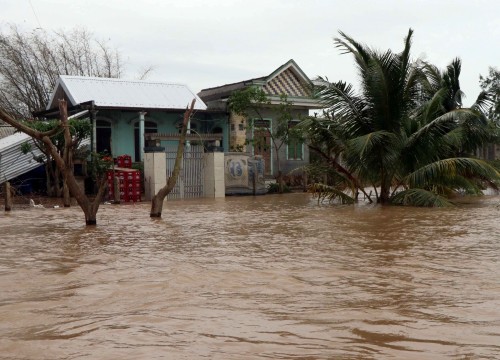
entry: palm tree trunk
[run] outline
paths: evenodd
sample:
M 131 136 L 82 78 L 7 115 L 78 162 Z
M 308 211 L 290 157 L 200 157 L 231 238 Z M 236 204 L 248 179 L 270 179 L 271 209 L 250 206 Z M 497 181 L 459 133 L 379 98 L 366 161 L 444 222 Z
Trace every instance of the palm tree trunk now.
M 339 164 L 339 163 L 334 157 L 333 159 L 322 151 L 321 149 L 313 145 L 309 145 L 309 148 L 313 150 L 321 156 L 337 171 L 341 174 L 345 176 L 351 183 L 363 193 L 370 203 L 372 203 L 371 197 L 367 194 L 363 186 L 359 182 L 357 178 L 352 175 L 349 171 Z
M 391 183 L 390 178 L 387 174 L 386 168 L 382 167 L 381 172 L 381 185 L 379 203 L 383 205 L 387 204 L 389 203 L 390 195 Z

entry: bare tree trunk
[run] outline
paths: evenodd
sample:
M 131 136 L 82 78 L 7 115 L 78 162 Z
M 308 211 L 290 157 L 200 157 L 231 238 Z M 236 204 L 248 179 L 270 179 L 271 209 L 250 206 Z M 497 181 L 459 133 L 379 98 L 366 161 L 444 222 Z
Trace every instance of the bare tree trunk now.
M 63 193 L 63 190 L 61 186 L 61 181 L 63 177 L 62 171 L 58 166 L 55 170 L 54 188 L 55 196 L 58 197 L 62 197 Z
M 65 140 L 64 145 L 63 158 L 58 154 L 56 149 L 53 145 L 51 148 L 52 155 L 56 161 L 58 168 L 62 170 L 62 174 L 71 194 L 74 196 L 77 202 L 84 212 L 85 215 L 86 225 L 97 225 L 96 216 L 100 202 L 103 196 L 106 185 L 105 176 L 99 179 L 99 189 L 97 194 L 92 202 L 85 194 L 84 190 L 81 188 L 76 180 L 71 164 L 71 151 L 72 141 L 68 123 L 67 104 L 65 100 L 60 100 L 59 105 L 61 124 L 64 130 L 64 136 Z M 46 137 L 42 139 L 46 144 L 51 143 L 50 138 Z
M 5 206 L 5 211 L 11 211 L 12 205 L 12 197 L 10 183 L 8 181 L 4 183 L 4 188 Z
M 278 184 L 278 191 L 281 195 L 284 191 L 284 187 L 282 171 L 280 170 L 278 170 L 278 178 L 277 176 Z
M 66 207 L 70 207 L 71 205 L 71 198 L 69 189 L 65 180 L 63 183 L 63 206 Z
M 60 126 L 46 132 L 37 131 L 17 121 L 7 114 L 4 109 L 0 108 L 0 119 L 11 125 L 17 129 L 43 142 L 53 158 L 59 171 L 61 172 L 70 192 L 73 196 L 85 214 L 86 225 L 96 225 L 96 215 L 106 187 L 106 179 L 103 174 L 98 180 L 99 188 L 97 195 L 92 202 L 85 194 L 84 189 L 81 188 L 76 180 L 71 166 L 69 166 L 68 158 L 71 153 L 69 150 L 72 145 L 71 136 L 68 124 L 67 104 L 65 100 L 59 100 L 59 106 L 61 121 Z M 62 158 L 50 138 L 63 128 L 65 141 L 65 148 Z
M 276 144 L 275 146 L 276 158 L 277 162 L 278 172 L 277 178 L 278 186 L 278 191 L 281 195 L 284 191 L 283 176 L 281 169 L 281 163 L 279 153 L 281 146 L 281 144 L 279 148 Z M 274 138 L 273 141 L 274 143 Z
M 114 176 L 113 181 L 114 204 L 119 204 L 121 203 L 120 190 L 119 180 L 117 176 Z
M 45 168 L 46 178 L 46 185 L 47 195 L 52 197 L 53 195 L 54 197 L 54 190 L 52 184 L 52 177 L 53 173 L 52 166 L 52 161 L 51 157 L 47 154 L 47 160 Z
M 73 153 L 72 149 L 73 145 L 73 142 L 71 142 L 71 146 L 70 147 L 66 146 L 64 148 L 64 152 L 63 156 L 67 167 L 70 169 L 72 174 L 74 174 L 73 157 Z M 66 179 L 63 179 L 63 203 L 64 207 L 70 207 L 71 203 L 71 198 L 69 189 L 67 183 Z M 72 141 L 71 136 L 69 138 L 70 141 Z M 65 138 L 65 141 L 69 140 L 67 139 Z
M 160 218 L 162 213 L 164 198 L 171 192 L 175 186 L 180 170 L 182 162 L 185 145 L 185 140 L 187 129 L 187 125 L 190 117 L 193 111 L 195 99 L 193 99 L 189 108 L 185 111 L 183 120 L 183 124 L 178 146 L 176 158 L 172 175 L 168 178 L 167 183 L 164 187 L 159 190 L 157 194 L 153 197 L 151 206 L 150 217 L 156 218 Z

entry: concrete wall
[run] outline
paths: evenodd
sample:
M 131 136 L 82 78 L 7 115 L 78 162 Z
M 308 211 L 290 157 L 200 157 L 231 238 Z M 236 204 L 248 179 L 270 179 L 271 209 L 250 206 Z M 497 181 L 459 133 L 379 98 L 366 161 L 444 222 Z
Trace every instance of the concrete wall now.
M 166 152 L 157 152 L 155 153 L 144 153 L 144 176 L 145 196 L 145 200 L 150 201 L 159 190 L 166 185 Z
M 224 165 L 224 153 L 217 152 L 215 153 L 206 153 L 204 156 L 204 197 L 225 197 L 225 188 Z
M 224 160 L 224 153 L 208 153 L 204 154 L 203 162 L 204 174 L 204 197 L 225 197 Z M 156 152 L 154 153 L 144 153 L 145 200 L 150 201 L 159 190 L 166 185 L 166 152 Z
M 225 193 L 228 195 L 253 194 L 255 185 L 255 194 L 265 194 L 267 191 L 265 184 L 264 173 L 264 161 L 261 157 L 257 158 L 247 153 L 235 152 L 224 154 L 224 166 L 225 188 Z

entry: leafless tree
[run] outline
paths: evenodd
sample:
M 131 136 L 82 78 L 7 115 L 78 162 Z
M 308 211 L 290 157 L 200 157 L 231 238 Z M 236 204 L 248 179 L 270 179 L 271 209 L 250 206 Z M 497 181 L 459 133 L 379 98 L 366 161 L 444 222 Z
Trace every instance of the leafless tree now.
M 187 108 L 184 114 L 181 132 L 178 145 L 176 157 L 172 174 L 170 177 L 168 177 L 166 185 L 159 190 L 158 192 L 153 198 L 151 202 L 151 206 L 150 217 L 155 218 L 161 218 L 162 211 L 163 207 L 163 203 L 166 196 L 173 190 L 175 186 L 180 172 L 185 146 L 185 142 L 187 130 L 187 125 L 193 111 L 195 103 L 195 99 L 193 99 L 189 108 Z
M 7 32 L 0 32 L 0 107 L 16 119 L 31 118 L 33 112 L 43 110 L 48 102 L 51 93 L 59 75 L 71 75 L 105 77 L 121 77 L 123 65 L 119 52 L 115 49 L 109 46 L 107 42 L 96 40 L 90 32 L 83 28 L 76 28 L 68 32 L 62 31 L 51 33 L 41 29 L 37 29 L 30 32 L 24 32 L 14 25 L 9 25 Z
M 0 107 L 0 120 L 4 121 L 10 125 L 34 138 L 43 142 L 54 160 L 57 167 L 63 175 L 64 180 L 71 195 L 75 198 L 85 215 L 86 225 L 96 225 L 96 216 L 98 209 L 106 188 L 106 179 L 105 172 L 101 172 L 99 177 L 96 179 L 99 189 L 94 199 L 90 199 L 85 193 L 84 189 L 79 185 L 76 179 L 71 165 L 72 159 L 72 154 L 75 141 L 71 136 L 68 121 L 67 104 L 65 100 L 59 100 L 60 119 L 59 126 L 55 127 L 51 130 L 44 132 L 36 130 L 16 120 Z M 64 136 L 64 148 L 62 156 L 50 138 L 58 132 L 63 132 Z

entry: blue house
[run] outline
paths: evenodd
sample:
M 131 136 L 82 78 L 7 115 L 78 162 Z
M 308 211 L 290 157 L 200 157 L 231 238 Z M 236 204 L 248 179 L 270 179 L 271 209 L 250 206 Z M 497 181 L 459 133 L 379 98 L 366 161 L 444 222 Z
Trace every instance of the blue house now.
M 125 154 L 131 155 L 134 162 L 144 161 L 144 149 L 150 145 L 158 147 L 176 143 L 183 115 L 188 105 L 195 99 L 194 113 L 190 122 L 190 138 L 194 141 L 198 139 L 208 147 L 212 138 L 203 134 L 217 134 L 222 143 L 218 142 L 218 148 L 228 149 L 228 117 L 224 111 L 208 111 L 204 102 L 185 85 L 164 82 L 76 76 L 60 76 L 44 112 L 37 114 L 38 117 L 53 118 L 58 117 L 58 99 L 67 100 L 70 114 L 88 109 L 93 128 L 91 140 L 91 149 L 95 152 L 107 151 L 114 156 Z M 154 144 L 147 144 L 145 134 L 157 134 Z

